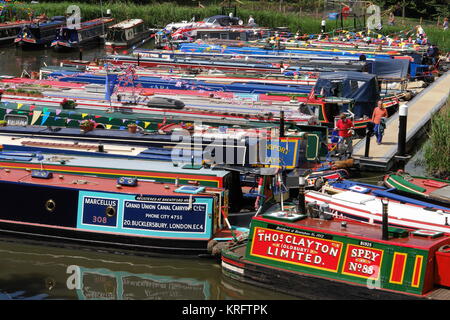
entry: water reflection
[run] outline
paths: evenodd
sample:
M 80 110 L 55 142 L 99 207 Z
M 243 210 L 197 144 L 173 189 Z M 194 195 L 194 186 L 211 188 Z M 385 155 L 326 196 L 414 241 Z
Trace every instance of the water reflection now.
M 215 261 L 207 259 L 180 259 L 144 257 L 74 248 L 61 248 L 32 244 L 25 244 L 0 237 L 0 299 L 54 299 L 87 300 L 222 300 L 232 299 L 259 300 L 296 299 L 290 296 L 236 282 L 222 276 L 219 264 Z

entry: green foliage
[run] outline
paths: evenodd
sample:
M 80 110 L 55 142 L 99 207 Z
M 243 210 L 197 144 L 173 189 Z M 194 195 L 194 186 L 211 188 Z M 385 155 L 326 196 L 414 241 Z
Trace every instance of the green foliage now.
M 104 2 L 102 7 L 97 3 L 85 3 L 91 0 L 76 3 L 80 8 L 83 21 L 102 16 L 101 7 L 105 13 L 107 9 L 111 9 L 112 15 L 118 21 L 138 17 L 144 19 L 148 26 L 154 28 L 160 28 L 172 22 L 177 22 L 190 19 L 194 16 L 197 21 L 210 16 L 223 13 L 219 4 L 206 6 L 204 8 L 198 7 L 197 1 L 191 1 L 189 6 L 182 6 L 167 2 L 163 3 L 157 3 L 151 0 L 141 2 L 146 4 L 141 6 L 135 2 L 114 1 Z M 303 7 L 300 12 L 299 1 L 293 2 L 283 0 L 288 7 L 285 13 L 279 11 L 279 1 L 266 2 L 248 1 L 238 8 L 238 15 L 243 21 L 247 21 L 250 14 L 254 17 L 257 24 L 268 27 L 287 27 L 293 32 L 301 31 L 299 33 L 314 34 L 319 33 L 320 29 L 321 11 L 323 3 L 315 0 L 305 0 L 304 4 L 308 4 L 312 7 Z M 428 25 L 424 27 L 431 42 L 437 44 L 443 51 L 450 51 L 450 32 Z M 41 3 L 30 5 L 37 14 L 44 13 L 48 16 L 63 15 L 68 7 L 73 2 L 53 2 L 51 3 Z M 385 20 L 382 34 L 387 34 L 407 29 L 412 29 L 419 21 L 407 19 L 408 26 L 388 26 Z M 340 27 L 340 21 L 330 21 L 326 22 L 328 28 L 333 29 Z M 345 19 L 344 28 L 352 29 L 353 25 L 353 19 Z M 206 5 L 206 0 L 200 2 Z
M 424 159 L 425 157 L 427 171 L 431 174 L 437 177 L 446 178 L 450 177 L 450 161 L 448 155 L 450 155 L 450 98 L 444 110 L 437 114 L 432 118 L 430 131 L 429 134 L 429 139 L 425 146 Z

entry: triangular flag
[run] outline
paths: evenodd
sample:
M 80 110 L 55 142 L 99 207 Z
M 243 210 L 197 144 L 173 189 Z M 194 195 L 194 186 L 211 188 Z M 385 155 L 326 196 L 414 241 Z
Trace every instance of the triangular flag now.
M 17 109 L 20 109 L 23 105 L 24 104 L 17 104 Z
M 31 110 L 29 111 L 31 111 L 37 107 L 35 105 L 31 105 L 29 109 Z
M 45 112 L 42 119 L 41 124 L 42 125 L 44 124 L 50 115 L 50 112 L 46 111 L 48 112 Z
M 111 124 L 107 124 L 106 127 L 106 129 L 111 129 L 112 125 Z
M 6 109 L 6 113 L 9 114 L 12 110 L 13 109 Z
M 144 128 L 147 128 L 150 124 L 150 122 L 148 122 L 144 121 L 144 125 L 145 123 Z
M 42 111 L 36 110 L 37 111 L 33 111 L 33 116 L 30 124 L 32 125 L 36 124 L 35 123 L 41 115 L 42 113 Z
M 89 113 L 82 113 L 82 118 L 85 118 L 88 114 Z
M 62 109 L 56 109 L 55 112 L 56 115 L 59 115 L 61 113 Z

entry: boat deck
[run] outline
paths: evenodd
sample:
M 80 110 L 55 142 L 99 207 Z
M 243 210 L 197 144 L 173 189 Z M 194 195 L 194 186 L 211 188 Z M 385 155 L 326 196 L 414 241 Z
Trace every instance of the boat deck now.
M 449 96 L 450 89 L 450 71 L 448 71 L 430 86 L 424 90 L 413 99 L 407 103 L 408 107 L 407 122 L 407 133 L 406 138 L 407 150 L 412 149 L 416 136 L 420 135 L 424 128 L 431 118 L 446 102 Z M 395 163 L 395 156 L 397 152 L 398 144 L 398 139 L 399 117 L 397 113 L 388 120 L 384 133 L 382 145 L 377 145 L 375 136 L 371 138 L 369 154 L 368 158 L 364 158 L 365 148 L 365 139 L 355 141 L 353 158 L 359 160 L 360 166 L 372 171 L 381 171 L 390 170 Z
M 124 185 L 118 186 L 117 179 L 86 176 L 81 178 L 79 175 L 71 174 L 55 174 L 49 178 L 42 178 L 32 177 L 32 173 L 26 170 L 14 169 L 4 169 L 0 171 L 0 180 L 23 184 L 35 184 L 66 188 L 75 188 L 81 190 L 85 190 L 103 192 L 109 192 L 129 194 L 138 194 L 142 195 L 155 194 L 159 196 L 174 196 L 189 195 L 185 193 L 174 192 L 180 187 L 172 184 L 164 184 L 146 181 L 139 181 L 136 186 L 128 186 Z M 195 194 L 195 197 L 209 196 L 203 193 Z M 222 190 L 215 188 L 209 188 L 208 186 L 207 190 Z
M 337 219 L 327 220 L 312 218 L 307 218 L 291 222 L 276 221 L 262 217 L 257 217 L 256 219 L 267 222 L 276 222 L 277 225 L 282 225 L 288 227 L 300 228 L 316 232 L 318 231 L 333 234 L 346 235 L 353 238 L 359 238 L 363 240 L 373 241 L 385 243 L 392 245 L 406 246 L 424 249 L 426 250 L 436 246 L 442 245 L 446 242 L 450 242 L 450 238 L 444 237 L 436 237 L 436 238 L 421 236 L 410 233 L 409 236 L 402 238 L 390 238 L 388 241 L 382 240 L 382 228 L 378 225 L 357 222 L 348 220 L 345 228 L 341 224 L 343 220 Z

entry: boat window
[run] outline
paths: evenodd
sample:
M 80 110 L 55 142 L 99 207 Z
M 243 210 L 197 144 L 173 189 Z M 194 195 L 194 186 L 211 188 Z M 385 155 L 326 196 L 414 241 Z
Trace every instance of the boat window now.
M 311 108 L 310 105 L 302 104 L 301 104 L 299 108 L 299 112 L 306 115 L 314 115 L 313 111 L 311 110 L 315 110 Z
M 334 118 L 338 116 L 340 113 L 340 109 L 338 105 L 334 103 L 326 103 L 325 106 L 325 113 L 328 120 L 330 122 L 334 121 Z
M 107 35 L 107 40 L 112 41 L 124 41 L 124 30 L 120 29 L 109 29 Z

